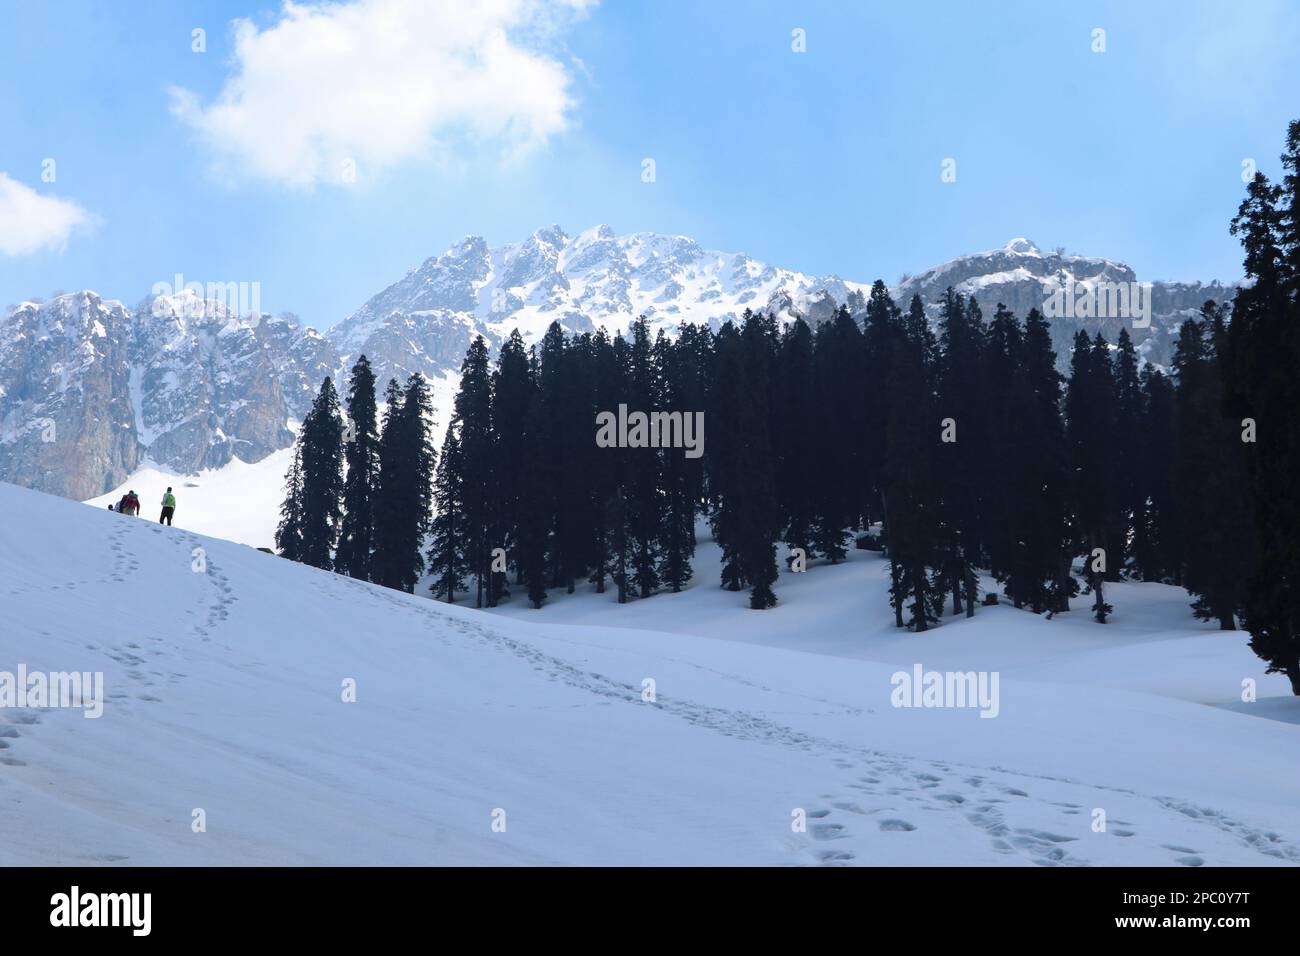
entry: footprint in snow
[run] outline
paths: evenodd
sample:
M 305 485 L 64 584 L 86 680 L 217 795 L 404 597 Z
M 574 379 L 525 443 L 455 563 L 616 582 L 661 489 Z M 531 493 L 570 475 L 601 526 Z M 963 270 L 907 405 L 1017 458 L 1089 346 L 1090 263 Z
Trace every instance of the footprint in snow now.
M 845 837 L 843 825 L 836 823 L 820 823 L 812 826 L 811 829 L 812 834 L 816 839 L 823 840 L 837 839 Z
M 881 831 L 897 831 L 910 832 L 916 829 L 915 825 L 900 819 L 887 819 L 880 821 L 879 827 Z
M 817 853 L 818 858 L 824 863 L 840 863 L 854 861 L 855 855 L 848 851 L 824 850 Z

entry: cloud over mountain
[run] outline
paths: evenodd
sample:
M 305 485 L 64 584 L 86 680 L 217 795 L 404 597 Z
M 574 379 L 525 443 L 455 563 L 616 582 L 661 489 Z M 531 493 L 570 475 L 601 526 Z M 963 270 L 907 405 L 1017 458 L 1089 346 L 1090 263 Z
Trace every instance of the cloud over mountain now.
M 42 194 L 0 171 L 0 255 L 17 256 L 30 254 L 47 249 L 61 250 L 75 230 L 93 224 L 94 217 L 74 201 Z
M 262 29 L 247 19 L 236 20 L 232 69 L 220 93 L 207 104 L 189 89 L 172 89 L 172 113 L 193 130 L 223 173 L 307 189 L 319 183 L 342 182 L 419 157 L 432 149 L 459 140 L 498 145 L 507 152 L 526 151 L 566 128 L 573 105 L 568 68 L 549 51 L 553 40 L 590 6 L 585 0 L 487 0 L 469 5 L 451 0 L 358 0 L 341 4 L 285 4 L 275 25 Z

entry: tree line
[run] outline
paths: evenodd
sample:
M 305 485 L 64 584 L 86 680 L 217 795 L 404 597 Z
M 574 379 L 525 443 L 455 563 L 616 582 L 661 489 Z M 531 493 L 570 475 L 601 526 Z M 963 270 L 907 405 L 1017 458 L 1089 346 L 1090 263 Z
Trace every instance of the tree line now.
M 1300 692 L 1300 470 L 1296 369 L 1300 367 L 1300 208 L 1296 169 L 1300 123 L 1291 124 L 1280 185 L 1257 173 L 1231 227 L 1245 247 L 1247 279 L 1229 307 L 1211 301 L 1182 325 L 1168 371 L 1143 362 L 1126 329 L 1113 342 L 1080 331 L 1072 343 L 1067 376 L 1058 371 L 1048 320 L 1035 308 L 1021 319 L 1000 304 L 987 319 L 976 301 L 949 288 L 932 323 L 919 296 L 900 308 L 880 280 L 816 327 L 749 312 L 716 328 L 685 323 L 672 338 L 638 318 L 624 335 L 599 330 L 566 335 L 557 322 L 533 348 L 515 331 L 493 359 L 482 336 L 467 349 L 451 420 L 438 455 L 431 446 L 429 388 L 420 375 L 388 384 L 382 424 L 377 423 L 374 377 L 363 355 L 352 369 L 345 421 L 328 378 L 300 432 L 276 543 L 284 556 L 410 592 L 426 574 L 434 596 L 452 602 L 471 588 L 475 606 L 494 606 L 517 588 L 538 609 L 555 590 L 614 590 L 620 603 L 682 588 L 692 579 L 696 520 L 706 520 L 722 552 L 720 586 L 749 593 L 750 608 L 775 606 L 779 572 L 842 562 L 853 543 L 885 552 L 895 624 L 920 633 L 950 613 L 975 615 L 986 573 L 1014 606 L 1053 616 L 1083 594 L 1096 621 L 1107 622 L 1106 585 L 1125 579 L 1166 582 L 1187 588 L 1197 617 L 1251 630 L 1253 649 Z M 597 439 L 598 423 L 618 412 L 703 414 L 702 455 L 648 438 L 643 428 L 622 428 L 617 445 Z

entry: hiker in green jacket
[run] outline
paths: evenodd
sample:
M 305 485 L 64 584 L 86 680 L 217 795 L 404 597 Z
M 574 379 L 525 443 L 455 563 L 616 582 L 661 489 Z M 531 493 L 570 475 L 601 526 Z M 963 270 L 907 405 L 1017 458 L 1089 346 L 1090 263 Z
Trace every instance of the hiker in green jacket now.
M 162 500 L 162 510 L 160 518 L 160 524 L 164 523 L 171 526 L 176 504 L 176 498 L 172 492 L 172 488 L 169 485 Z

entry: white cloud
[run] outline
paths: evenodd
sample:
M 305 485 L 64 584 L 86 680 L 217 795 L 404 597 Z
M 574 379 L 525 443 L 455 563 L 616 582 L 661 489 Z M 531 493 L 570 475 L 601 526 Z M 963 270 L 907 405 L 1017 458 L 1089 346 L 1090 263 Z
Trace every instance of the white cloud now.
M 92 224 L 94 217 L 75 202 L 42 194 L 0 172 L 0 254 L 14 256 L 30 254 L 45 249 L 61 250 L 74 230 Z
M 228 172 L 300 187 L 343 180 L 348 160 L 355 164 L 358 177 L 421 155 L 456 138 L 497 143 L 512 152 L 539 145 L 566 127 L 573 104 L 568 91 L 570 76 L 564 65 L 546 51 L 558 34 L 593 5 L 587 0 L 361 0 L 338 4 L 302 4 L 286 1 L 277 23 L 262 30 L 247 20 L 236 20 L 232 70 L 216 99 L 205 105 L 189 90 L 172 89 L 174 115 L 193 128 L 219 165 Z

